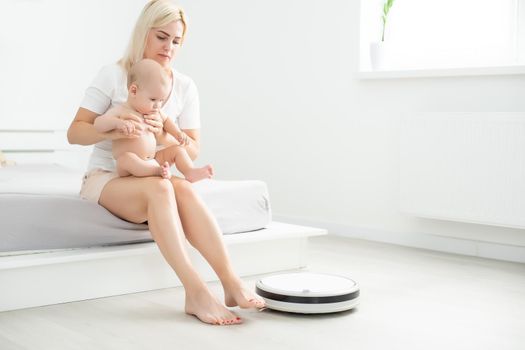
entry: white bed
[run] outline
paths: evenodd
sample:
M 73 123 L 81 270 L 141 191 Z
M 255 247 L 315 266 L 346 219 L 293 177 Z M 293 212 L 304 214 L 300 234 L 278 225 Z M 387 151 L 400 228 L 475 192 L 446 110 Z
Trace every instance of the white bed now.
M 0 169 L 0 215 L 3 231 L 0 235 L 0 256 L 7 253 L 12 255 L 19 251 L 70 248 L 77 248 L 145 242 L 152 240 L 146 224 L 135 224 L 119 219 L 97 204 L 80 199 L 78 193 L 84 172 L 56 164 L 20 164 Z M 223 234 L 233 234 L 257 230 L 266 227 L 271 220 L 270 202 L 266 184 L 260 181 L 234 181 L 204 180 L 193 184 L 194 188 L 204 201 L 217 220 Z
M 90 204 L 75 197 L 81 180 L 81 170 L 66 170 L 55 163 L 71 165 L 80 159 L 73 148 L 65 144 L 65 133 L 60 131 L 0 131 L 0 147 L 8 157 L 19 161 L 19 165 L 0 169 L 0 220 L 11 223 L 8 231 L 4 225 L 2 229 L 4 249 L 0 256 L 0 311 L 10 310 L 177 286 L 181 283 L 162 257 L 144 225 L 131 224 L 104 213 L 116 233 L 109 235 L 107 227 L 77 232 L 75 240 L 60 245 L 60 237 L 70 239 L 71 228 L 54 230 L 52 225 L 39 225 L 31 216 L 14 214 L 19 208 L 30 208 L 34 214 L 39 210 L 48 215 L 53 215 L 62 200 L 68 204 L 58 211 L 72 223 L 72 214 L 64 209 L 72 203 L 82 206 Z M 271 214 L 266 185 L 259 181 L 205 181 L 194 185 L 216 217 L 221 227 L 226 233 L 224 237 L 235 269 L 242 276 L 300 268 L 306 266 L 307 237 L 326 234 L 326 230 L 281 223 L 271 221 Z M 216 276 L 201 256 L 188 244 L 194 265 L 207 281 L 216 280 Z M 34 180 L 43 176 L 44 171 L 55 180 L 44 182 Z M 105 210 L 93 204 L 94 216 Z M 19 246 L 16 242 L 17 236 L 27 237 Z M 40 234 L 48 239 L 36 239 Z M 18 219 L 20 230 L 15 226 Z M 105 240 L 96 242 L 102 236 Z M 53 205 L 48 205 L 51 197 Z M 35 166 L 36 159 L 41 163 Z M 86 241 L 86 237 L 95 241 Z

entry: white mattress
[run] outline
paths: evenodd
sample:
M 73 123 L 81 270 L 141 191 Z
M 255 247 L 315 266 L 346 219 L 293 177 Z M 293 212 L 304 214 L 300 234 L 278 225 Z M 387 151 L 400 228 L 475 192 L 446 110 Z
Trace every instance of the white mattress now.
M 146 224 L 135 224 L 119 219 L 100 206 L 80 199 L 78 195 L 83 173 L 57 165 L 36 165 L 25 164 L 0 169 L 0 221 L 2 225 L 0 232 L 0 252 L 24 251 L 31 250 L 79 248 L 103 245 L 124 244 L 151 241 L 151 237 Z M 196 191 L 202 198 L 216 218 L 223 233 L 228 234 L 257 230 L 265 227 L 271 220 L 271 211 L 266 183 L 259 181 L 234 181 L 204 180 L 193 184 Z

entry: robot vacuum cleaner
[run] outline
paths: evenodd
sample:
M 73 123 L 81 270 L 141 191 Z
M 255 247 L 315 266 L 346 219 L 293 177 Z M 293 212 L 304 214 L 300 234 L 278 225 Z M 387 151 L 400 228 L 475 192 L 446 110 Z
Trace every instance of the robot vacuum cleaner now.
M 349 310 L 356 306 L 359 302 L 359 288 L 357 283 L 351 279 L 342 276 L 320 273 L 300 272 L 298 273 L 283 273 L 265 277 L 257 281 L 256 286 L 256 293 L 265 300 L 267 308 L 286 312 L 308 314 L 334 313 Z

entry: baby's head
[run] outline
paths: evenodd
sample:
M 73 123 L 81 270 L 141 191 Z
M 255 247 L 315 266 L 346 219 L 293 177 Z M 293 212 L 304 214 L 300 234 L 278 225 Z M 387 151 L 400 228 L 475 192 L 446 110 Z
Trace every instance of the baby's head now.
M 142 114 L 151 114 L 159 111 L 170 92 L 170 81 L 166 71 L 162 68 L 160 64 L 153 60 L 149 59 L 143 59 L 132 66 L 128 74 L 128 104 L 137 111 Z

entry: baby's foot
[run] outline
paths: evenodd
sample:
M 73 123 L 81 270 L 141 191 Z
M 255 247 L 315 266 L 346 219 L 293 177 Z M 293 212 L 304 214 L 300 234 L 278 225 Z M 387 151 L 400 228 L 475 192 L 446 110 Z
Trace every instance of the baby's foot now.
M 264 299 L 248 289 L 240 279 L 236 279 L 235 281 L 231 283 L 224 287 L 225 301 L 226 306 L 231 307 L 238 306 L 242 308 L 252 308 L 263 309 L 266 305 Z
M 184 175 L 186 179 L 190 182 L 196 182 L 204 179 L 208 179 L 212 177 L 213 175 L 213 168 L 210 164 L 200 168 L 193 168 L 188 170 Z
M 193 295 L 186 294 L 185 312 L 190 315 L 194 315 L 200 320 L 205 323 L 216 325 L 233 325 L 242 323 L 243 320 L 230 311 L 223 305 L 208 291 L 205 290 Z
M 171 175 L 170 167 L 168 162 L 166 162 L 162 165 L 161 166 L 160 171 L 160 175 L 165 179 L 170 179 L 172 174 Z

